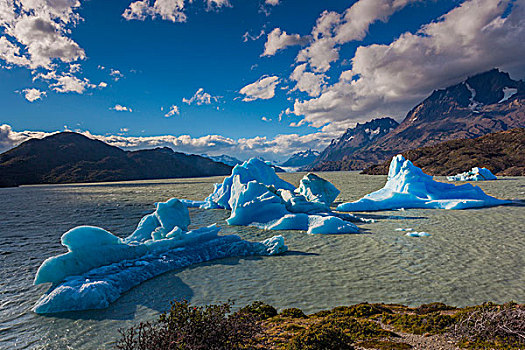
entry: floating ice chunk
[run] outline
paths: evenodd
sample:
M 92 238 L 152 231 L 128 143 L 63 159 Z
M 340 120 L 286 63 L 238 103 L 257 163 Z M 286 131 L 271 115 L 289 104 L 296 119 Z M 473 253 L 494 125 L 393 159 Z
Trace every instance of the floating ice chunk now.
M 323 202 L 319 201 L 311 201 L 307 199 L 304 195 L 294 192 L 287 190 L 278 190 L 279 195 L 285 203 L 286 209 L 291 212 L 298 213 L 308 213 L 310 214 L 330 211 L 329 205 Z
M 269 190 L 267 186 L 255 181 L 251 181 L 246 184 L 241 184 L 239 175 L 235 175 L 231 189 L 231 196 L 228 204 L 232 209 L 230 218 L 226 220 L 229 225 L 249 225 L 253 223 L 264 223 L 272 221 L 282 217 L 288 213 L 282 199 L 277 195 Z
M 225 178 L 222 184 L 215 184 L 214 190 L 205 200 L 206 204 L 200 206 L 201 208 L 208 209 L 218 208 L 231 209 L 229 202 L 231 195 L 231 191 L 233 184 L 233 179 L 238 175 L 240 183 L 245 184 L 251 181 L 255 181 L 264 185 L 272 186 L 276 189 L 284 189 L 293 191 L 295 187 L 289 183 L 279 178 L 272 167 L 264 162 L 256 158 L 253 158 L 240 165 L 234 167 L 230 176 Z
M 340 192 L 333 184 L 326 180 L 310 172 L 301 179 L 299 188 L 294 191 L 304 196 L 308 201 L 315 202 L 320 202 L 330 206 L 337 197 Z
M 347 222 L 337 217 L 333 216 L 308 215 L 308 229 L 307 233 L 312 234 L 335 234 L 358 233 L 360 229 L 354 224 L 350 222 Z
M 413 231 L 415 232 L 410 232 L 406 233 L 406 236 L 413 237 L 426 237 L 430 236 L 430 234 L 426 232 L 417 232 Z
M 396 228 L 395 231 L 399 231 L 404 232 L 409 231 L 413 231 L 413 229 L 411 228 Z
M 407 160 L 401 155 L 397 155 L 391 161 L 387 183 L 383 188 L 365 196 L 358 201 L 340 204 L 336 209 L 342 211 L 363 211 L 390 210 L 404 208 L 461 209 L 492 206 L 510 203 L 509 201 L 501 200 L 487 195 L 479 188 L 470 184 L 458 185 L 438 182 Z
M 458 174 L 454 176 L 449 176 L 446 178 L 450 181 L 480 181 L 493 180 L 497 180 L 497 178 L 490 170 L 486 168 L 482 168 L 474 167 L 470 171 Z
M 276 236 L 262 242 L 247 242 L 235 235 L 225 236 L 218 236 L 219 228 L 215 225 L 188 231 L 189 219 L 188 209 L 180 200 L 172 199 L 164 203 L 157 203 L 155 212 L 144 217 L 140 222 L 135 232 L 125 239 L 120 239 L 109 232 L 98 227 L 86 226 L 77 227 L 65 233 L 62 237 L 62 244 L 68 248 L 68 252 L 45 260 L 39 268 L 35 277 L 35 284 L 52 283 L 53 287 L 38 301 L 34 308 L 36 313 L 53 313 L 66 311 L 105 308 L 124 292 L 148 279 L 170 270 L 201 262 L 225 257 L 259 255 L 275 255 L 288 250 L 281 236 Z
M 274 255 L 282 253 L 287 250 L 282 236 L 276 236 L 261 242 L 248 242 L 234 235 L 227 236 L 216 236 L 197 245 L 190 245 L 175 249 L 169 250 L 161 254 L 151 254 L 135 259 L 123 261 L 91 270 L 85 274 L 71 277 L 42 296 L 33 308 L 34 312 L 42 314 L 106 308 L 121 295 L 133 287 L 153 277 L 171 270 L 211 260 L 235 256 L 238 257 L 258 255 Z

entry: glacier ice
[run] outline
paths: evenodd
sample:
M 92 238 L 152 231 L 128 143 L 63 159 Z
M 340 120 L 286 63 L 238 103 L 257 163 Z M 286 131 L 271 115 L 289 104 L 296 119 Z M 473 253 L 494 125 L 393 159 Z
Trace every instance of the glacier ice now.
M 409 237 L 429 237 L 430 235 L 429 233 L 425 232 L 418 232 L 414 231 L 412 232 L 407 232 L 405 235 Z
M 392 160 L 389 170 L 387 182 L 383 188 L 367 195 L 357 201 L 340 204 L 336 209 L 342 211 L 366 211 L 389 210 L 404 208 L 462 209 L 500 205 L 509 203 L 509 201 L 501 200 L 487 195 L 478 187 L 470 184 L 456 185 L 434 181 L 432 176 L 426 174 L 419 168 L 413 165 L 411 161 L 407 160 L 401 155 L 397 155 Z
M 320 202 L 330 206 L 338 196 L 340 192 L 333 184 L 326 180 L 310 172 L 301 179 L 299 188 L 295 190 L 295 192 L 304 196 L 308 201 L 315 202 Z
M 449 176 L 446 178 L 450 181 L 480 181 L 493 180 L 497 180 L 497 178 L 489 169 L 485 168 L 474 167 L 470 171 L 461 173 L 453 176 Z
M 60 241 L 68 249 L 67 253 L 49 258 L 42 263 L 35 277 L 35 284 L 52 283 L 51 289 L 39 299 L 33 309 L 37 313 L 52 313 L 105 308 L 123 293 L 146 280 L 168 271 L 211 260 L 234 256 L 275 255 L 287 251 L 283 236 L 276 236 L 261 242 L 252 242 L 246 241 L 235 235 L 218 236 L 219 228 L 215 225 L 187 231 L 190 221 L 187 207 L 178 199 L 171 199 L 164 203 L 157 203 L 155 212 L 144 217 L 131 235 L 123 239 L 116 237 L 111 233 L 98 227 L 86 226 L 77 227 L 65 233 Z
M 301 179 L 299 188 L 296 189 L 293 185 L 279 178 L 272 167 L 259 159 L 253 158 L 240 165 L 235 166 L 230 176 L 225 178 L 221 184 L 215 184 L 213 192 L 203 201 L 182 200 L 187 207 L 198 207 L 204 209 L 214 209 L 221 208 L 231 210 L 231 216 L 226 220 L 229 225 L 238 225 L 253 226 L 268 230 L 302 230 L 312 234 L 359 233 L 359 228 L 351 222 L 368 222 L 352 215 L 335 213 L 329 207 L 339 194 L 339 190 L 331 183 L 314 174 L 307 174 Z

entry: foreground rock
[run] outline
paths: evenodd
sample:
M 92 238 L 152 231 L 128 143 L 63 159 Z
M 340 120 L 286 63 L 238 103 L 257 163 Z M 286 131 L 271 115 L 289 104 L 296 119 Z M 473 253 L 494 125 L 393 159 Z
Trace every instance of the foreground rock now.
M 171 270 L 211 260 L 229 257 L 276 255 L 287 251 L 283 236 L 276 236 L 261 242 L 248 242 L 235 235 L 218 236 L 219 228 L 215 225 L 188 231 L 190 222 L 188 210 L 184 204 L 175 198 L 163 203 L 157 203 L 155 212 L 142 218 L 136 230 L 125 239 L 118 238 L 109 232 L 98 227 L 84 226 L 77 227 L 65 233 L 61 239 L 62 244 L 68 249 L 67 253 L 49 258 L 42 263 L 35 277 L 35 284 L 52 283 L 52 288 L 38 300 L 33 309 L 36 313 L 43 314 L 106 308 L 124 293 L 133 287 L 149 279 Z
M 416 208 L 437 209 L 462 209 L 495 206 L 510 203 L 509 201 L 502 200 L 486 195 L 479 187 L 467 184 L 457 186 L 453 184 L 437 182 L 433 180 L 432 176 L 426 174 L 419 168 L 413 165 L 411 161 L 407 160 L 400 154 L 392 159 L 389 170 L 387 182 L 383 188 L 365 196 L 358 201 L 340 204 L 336 209 L 342 211 L 368 211 Z
M 419 148 L 402 153 L 405 158 L 410 159 L 427 174 L 434 175 L 446 176 L 463 172 L 474 167 L 485 167 L 498 176 L 525 176 L 525 128 L 516 128 L 511 130 L 494 133 L 477 138 L 448 141 L 428 147 Z M 387 175 L 390 160 L 366 169 L 362 173 L 372 175 Z

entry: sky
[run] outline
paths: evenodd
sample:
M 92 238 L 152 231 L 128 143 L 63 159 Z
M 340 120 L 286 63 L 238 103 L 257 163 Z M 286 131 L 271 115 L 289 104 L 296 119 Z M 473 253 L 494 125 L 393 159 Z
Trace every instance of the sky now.
M 270 160 L 282 161 L 293 153 L 309 149 L 322 150 L 329 142 L 357 123 L 388 115 L 400 122 L 409 110 L 435 90 L 460 82 L 470 76 L 496 67 L 510 73 L 515 80 L 525 78 L 525 0 L 360 0 L 356 1 L 316 0 L 0 0 L 0 151 L 4 151 L 31 137 L 42 137 L 58 131 L 72 130 L 126 149 L 135 149 L 167 146 L 182 152 L 213 155 L 226 154 L 243 159 L 258 155 Z

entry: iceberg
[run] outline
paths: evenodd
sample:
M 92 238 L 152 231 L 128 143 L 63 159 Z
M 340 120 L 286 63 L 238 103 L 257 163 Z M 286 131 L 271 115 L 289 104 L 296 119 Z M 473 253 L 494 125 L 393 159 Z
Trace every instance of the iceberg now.
M 449 176 L 446 178 L 450 181 L 478 181 L 497 180 L 497 178 L 489 169 L 485 168 L 474 167 L 470 171 L 458 174 L 454 176 Z
M 190 221 L 187 207 L 178 199 L 171 199 L 164 203 L 157 203 L 155 212 L 142 218 L 135 231 L 124 240 L 101 228 L 89 226 L 76 227 L 64 234 L 61 239 L 62 244 L 68 249 L 67 253 L 49 258 L 42 263 L 35 277 L 34 284 L 52 283 L 50 290 L 38 300 L 33 310 L 41 314 L 106 308 L 125 292 L 144 281 L 171 270 L 203 262 L 227 257 L 264 256 L 281 254 L 287 250 L 283 236 L 275 236 L 261 242 L 252 242 L 246 241 L 235 235 L 218 236 L 219 228 L 215 225 L 187 231 Z
M 389 170 L 387 182 L 383 188 L 367 195 L 354 202 L 342 203 L 336 209 L 340 211 L 366 211 L 393 210 L 403 208 L 453 209 L 462 209 L 495 206 L 510 203 L 510 201 L 502 200 L 487 195 L 479 187 L 469 184 L 457 185 L 435 181 L 432 176 L 426 174 L 419 168 L 413 165 L 411 161 L 407 160 L 401 155 L 397 155 L 392 160 Z
M 370 222 L 348 214 L 334 213 L 329 207 L 339 194 L 339 190 L 328 181 L 312 173 L 306 175 L 301 179 L 299 189 L 279 178 L 272 167 L 259 159 L 253 158 L 242 164 L 235 166 L 230 176 L 225 178 L 221 184 L 215 184 L 213 192 L 203 201 L 183 200 L 183 204 L 189 207 L 198 207 L 202 209 L 224 209 L 231 210 L 231 216 L 226 220 L 229 225 L 255 226 L 267 230 L 301 230 L 311 234 L 325 234 L 358 233 L 359 229 L 353 222 Z

